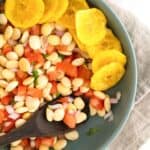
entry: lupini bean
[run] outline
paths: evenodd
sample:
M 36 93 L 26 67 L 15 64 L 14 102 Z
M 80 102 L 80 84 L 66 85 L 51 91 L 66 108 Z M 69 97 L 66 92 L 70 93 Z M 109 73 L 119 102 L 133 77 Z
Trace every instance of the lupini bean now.
M 18 119 L 15 123 L 15 127 L 18 128 L 24 124 L 25 122 L 26 124 L 26 120 L 22 119 Z
M 3 78 L 7 80 L 8 81 L 9 81 L 15 78 L 15 73 L 13 71 L 6 69 L 5 68 L 2 72 L 2 74 Z
M 5 45 L 6 41 L 4 38 L 4 36 L 0 34 L 0 48 L 1 48 Z
M 60 44 L 60 40 L 59 36 L 54 35 L 50 35 L 48 38 L 48 43 L 55 46 Z
M 34 77 L 30 77 L 26 78 L 23 82 L 23 85 L 27 85 L 25 86 L 30 85 L 34 82 Z
M 106 97 L 104 101 L 104 106 L 106 111 L 109 112 L 111 108 L 110 98 L 108 97 Z
M 72 65 L 76 66 L 80 66 L 84 64 L 85 61 L 84 58 L 77 58 L 72 61 Z
M 61 79 L 61 83 L 66 87 L 71 88 L 71 82 L 69 78 L 68 77 L 64 77 Z
M 74 131 L 69 132 L 65 134 L 65 138 L 68 140 L 69 140 L 73 141 L 78 139 L 79 138 L 79 134 L 78 131 L 74 130 Z
M 58 108 L 60 109 L 56 109 L 54 112 L 53 120 L 54 119 L 56 121 L 62 121 L 64 117 L 65 113 L 64 108 Z
M 20 40 L 20 42 L 24 44 L 28 39 L 29 37 L 29 31 L 24 31 Z
M 7 60 L 6 67 L 9 69 L 14 69 L 18 68 L 18 61 L 14 60 L 9 60 L 8 62 Z
M 37 79 L 37 83 L 36 87 L 40 89 L 43 89 L 47 86 L 48 82 L 48 78 L 44 75 L 43 75 L 39 76 L 39 78 Z
M 21 44 L 17 44 L 14 48 L 14 50 L 17 54 L 19 57 L 23 56 L 24 52 L 24 46 Z
M 15 146 L 14 147 L 19 145 L 21 142 L 21 140 L 18 140 L 13 142 L 12 141 L 11 146 Z
M 49 146 L 41 144 L 39 147 L 39 150 L 49 150 Z
M 19 84 L 18 81 L 11 81 L 7 86 L 5 90 L 7 91 L 5 92 L 10 92 L 14 90 L 18 85 Z
M 47 108 L 46 111 L 46 117 L 49 122 L 53 121 L 54 115 L 53 111 L 49 108 Z
M 41 41 L 39 36 L 33 35 L 32 36 L 31 35 L 29 39 L 29 43 L 30 47 L 34 50 L 37 50 L 41 48 Z
M 67 141 L 65 139 L 61 139 L 57 141 L 54 145 L 54 149 L 57 150 L 61 150 L 65 148 L 67 144 Z
M 78 112 L 76 115 L 76 123 L 78 124 L 86 120 L 87 118 L 87 117 L 86 113 L 82 112 Z
M 19 145 L 14 147 L 12 145 L 10 150 L 23 150 L 24 149 L 23 146 Z
M 61 83 L 57 85 L 58 92 L 62 94 L 64 96 L 70 95 L 72 92 L 70 88 L 66 87 L 62 84 Z
M 14 28 L 12 36 L 13 41 L 14 40 L 18 40 L 20 38 L 21 34 L 21 33 L 20 29 L 16 28 Z
M 61 43 L 64 45 L 70 45 L 72 41 L 72 35 L 68 32 L 64 33 L 64 34 L 61 39 Z
M 31 68 L 30 61 L 29 63 L 28 59 L 24 58 L 21 58 L 19 61 L 19 66 L 20 70 L 25 72 L 29 72 Z
M 6 25 L 7 23 L 7 18 L 4 13 L 0 13 L 0 25 Z
M 13 30 L 12 26 L 7 26 L 4 33 L 4 37 L 7 41 L 8 40 L 11 38 L 13 34 Z
M 103 110 L 98 110 L 97 112 L 98 116 L 103 117 L 104 117 L 106 113 L 105 109 L 101 109 Z
M 82 98 L 78 97 L 77 96 L 74 100 L 74 105 L 75 105 L 77 109 L 81 110 L 84 109 L 85 105 L 85 104 Z
M 18 56 L 16 52 L 8 52 L 6 55 L 6 57 L 10 60 L 18 60 Z
M 54 24 L 50 23 L 45 23 L 47 24 L 43 24 L 41 28 L 41 33 L 45 36 L 47 36 L 51 34 L 55 27 Z

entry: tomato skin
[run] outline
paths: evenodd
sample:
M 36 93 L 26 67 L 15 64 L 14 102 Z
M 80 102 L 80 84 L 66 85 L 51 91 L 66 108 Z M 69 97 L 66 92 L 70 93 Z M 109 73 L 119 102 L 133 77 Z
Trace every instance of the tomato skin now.
M 93 96 L 90 100 L 90 105 L 93 107 L 98 110 L 102 110 L 104 107 L 104 100 L 102 100 L 98 98 Z
M 10 95 L 8 95 L 6 96 L 2 98 L 1 98 L 0 102 L 4 105 L 9 105 L 12 100 L 12 96 Z

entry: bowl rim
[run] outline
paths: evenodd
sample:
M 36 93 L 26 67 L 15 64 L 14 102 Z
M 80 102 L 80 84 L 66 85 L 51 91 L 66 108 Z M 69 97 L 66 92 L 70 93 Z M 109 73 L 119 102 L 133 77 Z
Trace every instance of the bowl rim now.
M 127 112 L 125 118 L 120 122 L 119 127 L 115 130 L 116 131 L 112 133 L 112 135 L 105 144 L 106 146 L 106 147 L 110 145 L 117 137 L 121 132 L 125 126 L 129 118 L 134 106 L 135 102 L 137 88 L 138 74 L 137 63 L 135 51 L 129 35 L 125 26 L 116 13 L 111 7 L 112 6 L 109 6 L 107 2 L 103 0 L 101 0 L 101 1 L 101 5 L 102 5 L 107 9 L 108 9 L 111 14 L 112 14 L 119 25 L 120 27 L 121 25 L 122 31 L 124 35 L 127 39 L 129 45 L 131 49 L 131 52 L 130 52 L 132 56 L 134 69 L 134 76 L 133 89 L 133 93 L 131 97 L 131 103 L 127 109 Z M 99 1 L 100 1 L 100 0 L 97 0 Z M 100 147 L 99 148 L 100 150 Z

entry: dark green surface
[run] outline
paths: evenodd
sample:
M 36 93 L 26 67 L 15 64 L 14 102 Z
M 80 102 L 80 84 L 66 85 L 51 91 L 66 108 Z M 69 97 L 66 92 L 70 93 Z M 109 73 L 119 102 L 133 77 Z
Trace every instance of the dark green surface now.
M 113 122 L 109 122 L 102 120 L 104 119 L 96 118 L 91 118 L 87 124 L 82 128 L 80 130 L 80 139 L 74 142 L 70 142 L 65 150 L 100 150 L 108 147 L 108 146 L 120 132 L 127 120 L 129 116 L 129 114 L 134 103 L 136 89 L 137 79 L 137 75 L 136 62 L 135 58 L 134 49 L 133 49 L 127 33 L 124 27 L 117 17 L 112 11 L 105 3 L 103 0 L 87 0 L 90 2 L 98 8 L 100 8 L 104 13 L 107 17 L 109 26 L 111 27 L 114 32 L 118 37 L 120 39 L 124 49 L 125 54 L 126 54 L 128 59 L 127 70 L 124 78 L 123 79 L 116 87 L 109 91 L 112 95 L 113 94 L 118 91 L 118 90 L 122 92 L 122 96 L 121 101 L 118 105 L 114 106 L 113 109 L 114 115 L 115 117 Z M 99 129 L 97 133 L 92 136 L 87 136 L 87 132 L 89 131 L 89 128 L 92 128 L 95 127 Z M 6 150 L 6 148 L 4 149 L 0 148 L 0 150 Z

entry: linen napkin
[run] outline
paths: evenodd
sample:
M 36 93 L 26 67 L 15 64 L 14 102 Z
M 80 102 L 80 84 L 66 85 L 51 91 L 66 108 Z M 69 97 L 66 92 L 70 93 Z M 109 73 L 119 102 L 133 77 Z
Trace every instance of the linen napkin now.
M 122 132 L 121 133 L 110 146 L 109 149 L 112 150 L 138 150 L 144 142 L 150 138 L 150 107 L 150 103 L 149 99 L 150 95 L 150 68 L 149 70 L 150 62 L 150 41 L 149 43 L 150 35 L 150 28 L 149 28 L 142 23 L 134 14 L 120 5 L 116 3 L 112 0 L 107 0 L 107 2 L 117 14 L 125 25 L 130 36 L 134 46 L 137 59 L 138 73 L 138 88 L 137 93 L 135 106 L 133 109 L 129 119 Z

